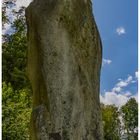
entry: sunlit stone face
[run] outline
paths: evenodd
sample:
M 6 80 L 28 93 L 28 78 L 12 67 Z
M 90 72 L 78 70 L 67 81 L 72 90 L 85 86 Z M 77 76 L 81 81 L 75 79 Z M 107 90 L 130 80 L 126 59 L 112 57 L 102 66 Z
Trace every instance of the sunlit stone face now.
M 26 13 L 28 28 L 28 75 L 32 85 L 33 93 L 33 104 L 31 140 L 45 140 L 58 138 L 60 140 L 102 140 L 102 131 L 100 106 L 99 97 L 100 71 L 102 60 L 102 53 L 100 37 L 93 16 L 92 18 L 91 3 L 87 0 L 41 0 L 36 0 L 26 9 Z
M 87 3 L 87 0 L 84 0 L 85 3 Z

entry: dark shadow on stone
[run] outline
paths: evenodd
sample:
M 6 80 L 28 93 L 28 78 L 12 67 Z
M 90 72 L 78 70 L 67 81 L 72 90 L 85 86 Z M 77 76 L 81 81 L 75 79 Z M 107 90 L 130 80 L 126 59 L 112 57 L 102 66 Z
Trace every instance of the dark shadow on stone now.
M 50 133 L 49 136 L 49 140 L 61 140 L 61 137 L 59 133 Z

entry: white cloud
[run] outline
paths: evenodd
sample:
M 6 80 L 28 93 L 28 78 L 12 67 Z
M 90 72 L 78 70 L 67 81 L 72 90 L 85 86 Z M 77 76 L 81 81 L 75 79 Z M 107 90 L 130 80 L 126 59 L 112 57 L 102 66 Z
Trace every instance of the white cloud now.
M 128 82 L 124 81 L 120 81 L 119 84 L 118 82 L 116 86 L 119 87 L 126 87 L 128 84 Z
M 120 92 L 122 90 L 121 87 L 115 87 L 111 90 L 114 92 Z
M 123 105 L 128 101 L 129 97 L 126 97 L 125 95 L 114 93 L 116 92 L 106 92 L 103 97 L 101 94 L 100 97 L 101 102 L 107 105 L 108 104 L 109 105 L 114 104 L 119 107 Z
M 120 88 L 128 86 L 132 81 L 133 79 L 133 77 L 129 75 L 127 79 L 123 80 L 120 80 L 119 83 L 116 84 L 117 87 L 122 87 Z
M 128 91 L 125 93 L 124 92 L 124 96 L 128 97 L 132 96 L 132 93 Z
M 103 59 L 102 66 L 104 66 L 105 64 L 109 64 L 108 65 L 112 63 L 113 62 L 109 59 Z
M 135 72 L 135 77 L 138 78 L 138 71 Z
M 114 104 L 118 107 L 120 107 L 125 104 L 126 104 L 127 101 L 131 98 L 135 98 L 138 103 L 138 95 L 137 94 L 133 95 L 131 92 L 127 91 L 128 92 L 121 94 L 123 93 L 118 93 L 120 94 L 113 92 L 105 92 L 105 94 L 104 95 L 100 95 L 100 101 L 106 105 L 110 105 Z
M 16 2 L 16 6 L 17 10 L 21 9 L 19 8 L 23 6 L 26 7 L 34 0 L 17 0 Z
M 116 29 L 116 33 L 119 35 L 122 35 L 126 33 L 125 28 L 123 27 L 119 27 Z
M 105 90 L 104 95 L 100 95 L 100 101 L 105 104 L 110 104 L 108 105 L 114 104 L 119 107 L 120 107 L 126 103 L 130 98 L 135 98 L 137 102 L 138 99 L 137 94 L 133 95 L 130 91 L 124 91 L 123 87 L 124 88 L 128 86 L 128 85 L 133 83 L 133 77 L 130 75 L 128 75 L 128 76 L 125 80 L 119 79 L 118 78 L 119 82 L 110 90 L 112 91 L 106 91 Z
M 133 83 L 133 77 L 129 75 L 127 79 L 124 80 L 120 79 L 119 80 L 119 81 L 114 87 L 112 90 L 112 92 L 117 92 L 117 93 L 122 91 L 122 88 L 126 87 L 131 83 Z

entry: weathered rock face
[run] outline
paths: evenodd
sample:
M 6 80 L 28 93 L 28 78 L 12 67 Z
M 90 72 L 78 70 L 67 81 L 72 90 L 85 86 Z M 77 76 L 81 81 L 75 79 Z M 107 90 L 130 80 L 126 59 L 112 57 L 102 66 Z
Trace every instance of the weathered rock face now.
M 26 10 L 26 14 L 28 29 L 28 74 L 32 85 L 33 93 L 33 109 L 31 123 L 31 139 L 34 140 L 102 140 L 102 135 L 101 118 L 99 96 L 100 72 L 102 57 L 101 41 L 99 35 L 92 13 L 91 4 L 90 0 L 34 0 Z

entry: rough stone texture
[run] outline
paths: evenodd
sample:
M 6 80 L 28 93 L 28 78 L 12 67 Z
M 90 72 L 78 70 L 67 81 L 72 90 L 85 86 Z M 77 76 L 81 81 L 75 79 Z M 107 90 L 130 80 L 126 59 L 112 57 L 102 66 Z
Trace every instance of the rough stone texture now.
M 32 85 L 33 93 L 33 109 L 31 121 L 31 139 L 34 140 L 102 140 L 102 131 L 100 107 L 99 96 L 100 72 L 102 57 L 102 48 L 100 38 L 92 13 L 92 8 L 90 0 L 34 0 L 26 10 L 26 14 L 28 30 L 28 74 Z

